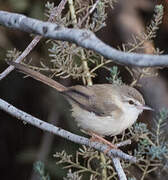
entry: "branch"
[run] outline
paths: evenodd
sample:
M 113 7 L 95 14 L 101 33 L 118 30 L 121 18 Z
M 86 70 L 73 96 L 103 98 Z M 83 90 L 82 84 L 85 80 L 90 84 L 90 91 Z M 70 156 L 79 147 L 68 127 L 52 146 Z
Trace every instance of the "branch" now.
M 15 62 L 20 63 L 33 49 L 38 43 L 41 39 L 42 37 L 37 35 L 30 43 L 22 53 L 15 61 Z M 66 4 L 67 0 L 62 0 L 58 6 L 59 7 L 55 7 L 51 13 L 48 21 L 52 22 L 54 21 L 54 17 L 60 14 L 64 8 L 65 4 Z M 11 66 L 11 64 L 8 68 L 3 71 L 0 75 L 0 80 L 1 80 L 5 77 L 12 71 L 14 70 L 14 66 Z
M 126 176 L 121 165 L 119 158 L 114 157 L 116 158 L 112 158 L 113 164 L 115 168 L 119 178 L 119 180 L 127 180 Z
M 89 146 L 93 148 L 102 152 L 105 152 L 109 147 L 103 144 L 97 142 L 93 142 L 91 141 L 87 138 L 80 136 L 74 134 L 62 129 L 57 127 L 53 125 L 43 121 L 25 112 L 18 109 L 5 101 L 1 99 L 0 100 L 0 109 L 17 118 L 18 119 L 26 122 L 41 129 L 59 136 L 76 143 L 83 145 Z M 118 149 L 111 149 L 111 150 L 107 152 L 107 155 L 112 158 L 114 157 L 118 157 L 122 159 L 127 160 L 131 162 L 136 162 L 136 158 L 125 153 Z
M 130 53 L 122 52 L 111 47 L 103 42 L 94 35 L 91 31 L 82 29 L 76 29 L 66 28 L 62 26 L 48 22 L 45 22 L 38 20 L 26 17 L 26 16 L 14 13 L 4 12 L 6 11 L 0 11 L 0 24 L 7 27 L 12 28 L 18 29 L 26 32 L 31 33 L 42 35 L 44 37 L 58 40 L 72 42 L 80 46 L 94 51 L 109 59 L 113 59 L 114 62 L 119 63 L 125 65 L 137 66 L 142 67 L 166 66 L 168 66 L 168 55 L 150 55 L 144 54 Z
M 15 62 L 20 63 L 32 50 L 37 44 L 40 40 L 42 37 L 40 36 L 36 36 L 30 43 L 22 53 L 15 61 Z M 9 67 L 5 69 L 1 74 L 0 72 L 0 80 L 1 80 L 5 77 L 12 71 L 14 70 L 14 66 L 10 65 Z

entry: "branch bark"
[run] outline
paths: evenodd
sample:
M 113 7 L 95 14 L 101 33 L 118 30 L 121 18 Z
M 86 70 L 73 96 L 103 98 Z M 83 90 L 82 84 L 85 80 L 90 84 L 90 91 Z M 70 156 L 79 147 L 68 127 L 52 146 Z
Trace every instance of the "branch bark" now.
M 84 145 L 89 146 L 99 151 L 104 152 L 108 149 L 109 149 L 109 147 L 100 143 L 91 141 L 87 138 L 76 135 L 60 128 L 41 120 L 25 112 L 18 109 L 12 105 L 1 99 L 0 100 L 0 109 L 6 112 L 14 117 L 18 119 L 26 122 L 45 131 L 52 133 L 59 136 L 76 143 Z M 136 158 L 125 153 L 118 149 L 111 149 L 111 150 L 107 152 L 107 155 L 112 158 L 114 157 L 118 157 L 122 159 L 127 160 L 131 162 L 136 162 Z
M 14 13 L 10 13 L 5 11 L 0 11 L 0 24 L 7 27 L 12 28 L 18 29 L 29 33 L 32 33 L 40 35 L 44 37 L 58 40 L 72 42 L 84 48 L 86 48 L 94 51 L 109 59 L 111 59 L 115 62 L 120 64 L 132 66 L 146 67 L 167 66 L 168 66 L 168 55 L 152 55 L 144 54 L 130 53 L 122 52 L 111 47 L 103 42 L 95 36 L 95 34 L 88 30 L 82 29 L 76 29 L 66 28 L 57 24 L 54 24 L 49 22 L 45 22 L 31 18 L 29 18 L 23 15 Z
M 126 176 L 121 165 L 120 160 L 120 159 L 115 157 L 115 158 L 112 159 L 113 163 L 114 166 L 120 180 L 127 180 Z

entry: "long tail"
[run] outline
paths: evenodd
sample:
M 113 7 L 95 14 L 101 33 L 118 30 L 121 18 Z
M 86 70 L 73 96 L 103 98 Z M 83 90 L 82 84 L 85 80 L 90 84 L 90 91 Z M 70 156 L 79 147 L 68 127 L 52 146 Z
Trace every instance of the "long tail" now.
M 57 91 L 61 92 L 67 90 L 67 88 L 61 84 L 57 82 L 52 79 L 51 79 L 44 75 L 38 72 L 28 68 L 26 66 L 19 63 L 18 63 L 11 61 L 7 61 L 8 64 L 13 66 L 18 70 L 27 75 L 28 75 L 37 80 L 40 81 L 45 84 L 56 89 Z

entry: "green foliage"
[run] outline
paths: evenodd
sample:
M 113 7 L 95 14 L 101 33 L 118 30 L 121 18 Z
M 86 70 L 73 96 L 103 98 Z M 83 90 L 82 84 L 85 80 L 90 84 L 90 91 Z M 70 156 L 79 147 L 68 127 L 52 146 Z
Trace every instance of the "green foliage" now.
M 153 18 L 150 25 L 147 27 L 147 37 L 148 39 L 152 39 L 156 37 L 156 33 L 159 28 L 159 26 L 162 22 L 163 14 L 163 6 L 161 5 L 156 5 L 154 11 Z
M 59 152 L 61 153 L 57 152 L 54 155 L 54 157 L 58 159 L 57 164 L 64 164 L 64 168 L 75 168 L 75 171 L 77 174 L 82 173 L 89 173 L 91 177 L 92 176 L 96 177 L 98 174 L 100 177 L 100 173 L 98 172 L 90 166 L 90 162 L 91 163 L 97 158 L 99 158 L 98 153 L 98 152 L 90 148 L 86 148 L 84 145 L 83 148 L 76 152 L 76 157 L 74 160 L 71 155 L 68 155 L 65 151 Z M 86 163 L 80 164 L 81 157 L 85 161 L 86 158 L 89 163 Z
M 50 61 L 49 65 L 45 63 L 45 59 L 43 62 L 41 60 L 41 67 L 36 67 L 29 65 L 29 67 L 35 69 L 39 71 L 48 71 L 51 73 L 50 77 L 57 76 L 64 78 L 68 78 L 70 77 L 74 79 L 82 79 L 85 85 L 86 84 L 85 79 L 87 79 L 89 73 L 91 78 L 96 77 L 95 71 L 100 68 L 105 67 L 105 65 L 111 62 L 111 60 L 108 60 L 92 51 L 84 49 L 74 44 L 67 42 L 58 41 L 52 40 L 48 40 L 47 42 L 49 54 Z M 54 17 L 54 21 L 61 26 L 62 25 L 66 27 L 71 26 L 78 26 L 82 26 L 82 28 L 89 29 L 94 32 L 98 31 L 105 26 L 105 21 L 107 16 L 105 12 L 105 7 L 107 7 L 110 3 L 111 7 L 116 0 L 106 1 L 108 0 L 99 1 L 96 6 L 93 1 L 86 2 L 81 3 L 81 0 L 76 0 L 78 1 L 74 1 L 73 7 L 76 13 L 75 15 L 70 11 L 65 11 L 64 16 L 60 15 Z M 45 14 L 47 18 L 53 14 L 55 8 L 54 3 L 47 2 L 45 6 L 46 8 Z M 84 64 L 85 60 L 89 65 L 88 72 L 85 71 Z M 80 25 L 80 23 L 86 15 L 88 15 L 82 24 Z M 94 7 L 95 5 L 95 9 L 90 13 L 90 9 Z M 70 17 L 74 15 L 75 20 Z M 93 69 L 89 67 L 94 66 Z
M 62 14 L 58 15 L 60 16 L 55 16 L 55 11 L 56 13 L 55 8 L 54 2 L 47 2 L 45 5 L 45 15 L 47 18 L 48 19 L 49 19 L 51 15 L 53 17 L 53 21 L 60 25 L 63 25 L 68 26 L 69 25 L 69 21 L 68 23 L 66 17 L 62 17 Z
M 155 130 L 151 131 L 148 129 L 146 124 L 140 122 L 133 125 L 129 130 L 129 131 L 124 133 L 123 136 L 117 136 L 113 138 L 113 143 L 118 143 L 122 141 L 130 139 L 137 144 L 137 148 L 135 148 L 133 152 L 128 151 L 126 152 L 137 157 L 138 162 L 134 164 L 128 162 L 122 161 L 122 166 L 130 179 L 137 179 L 134 177 L 132 177 L 130 169 L 137 167 L 141 170 L 141 180 L 144 180 L 145 177 L 157 169 L 158 171 L 166 168 L 168 157 L 168 150 L 167 141 L 165 140 L 163 131 L 165 127 L 165 123 L 168 117 L 168 110 L 162 109 L 156 117 L 155 122 Z M 79 177 L 83 176 L 84 178 L 86 174 L 90 177 L 87 179 L 93 179 L 91 178 L 97 179 L 101 178 L 102 172 L 105 168 L 107 174 L 106 179 L 116 179 L 118 178 L 116 173 L 112 166 L 111 158 L 105 156 L 105 161 L 102 161 L 101 156 L 99 152 L 84 146 L 76 152 L 76 157 L 74 158 L 70 155 L 69 155 L 64 151 L 60 153 L 57 153 L 53 156 L 57 158 L 57 164 L 63 164 L 65 169 L 67 168 L 75 173 Z M 159 139 L 159 146 L 157 143 L 157 139 Z
M 122 46 L 122 50 L 126 52 L 133 52 L 139 50 L 144 49 L 144 44 L 145 42 L 153 40 L 156 37 L 157 33 L 158 28 L 159 30 L 159 26 L 162 22 L 163 16 L 163 6 L 161 5 L 156 5 L 155 8 L 154 12 L 153 17 L 150 23 L 146 28 L 146 32 L 142 32 L 140 36 L 133 36 L 132 42 L 125 45 L 124 43 Z M 163 53 L 163 52 L 156 48 L 154 50 L 156 54 L 160 54 Z
M 157 159 L 161 160 L 166 157 L 163 156 L 168 155 L 168 150 L 167 146 L 152 146 L 148 148 L 149 153 L 148 153 L 152 160 Z
M 161 146 L 165 145 L 165 141 L 164 136 L 165 131 L 164 127 L 165 127 L 167 122 L 166 121 L 168 117 L 168 110 L 167 110 L 163 108 L 163 109 L 160 110 L 158 115 L 157 115 L 155 120 L 154 121 L 155 125 L 154 123 L 155 126 L 153 130 L 153 139 L 157 145 L 158 146 L 163 145 Z
M 20 51 L 19 51 L 15 48 L 11 50 L 7 50 L 6 57 L 6 59 L 4 60 L 12 61 L 16 60 L 19 56 L 21 53 Z
M 105 3 L 103 1 L 99 1 L 97 6 L 96 9 L 93 14 L 92 21 L 89 25 L 89 29 L 95 32 L 96 32 L 102 28 L 106 26 L 105 19 L 106 21 L 107 15 L 105 11 Z
M 119 77 L 119 73 L 120 73 L 117 66 L 113 66 L 113 67 L 109 69 L 110 73 L 110 77 L 108 78 L 106 78 L 110 83 L 115 84 L 122 85 L 123 83 L 121 77 Z
M 152 138 L 152 139 L 156 145 L 157 146 L 153 146 L 149 149 L 149 153 L 152 157 L 152 159 L 159 158 L 157 159 L 163 160 L 163 159 L 165 160 L 168 155 L 168 149 L 167 142 L 164 135 L 165 133 L 165 128 L 167 123 L 168 115 L 168 110 L 163 108 L 163 109 L 160 110 L 158 116 L 157 114 L 155 121 L 154 119 L 155 124 L 155 128 L 153 129 Z
M 82 178 L 82 176 L 79 176 L 78 173 L 74 172 L 73 174 L 70 169 L 68 173 L 67 172 L 67 177 L 64 177 L 63 180 L 81 180 Z
M 143 123 L 139 122 L 139 123 L 134 124 L 134 132 L 139 135 L 146 134 L 150 133 L 149 132 L 148 128 L 147 130 L 147 125 Z
M 156 117 L 155 122 L 155 128 L 151 131 L 149 131 L 144 125 L 143 127 L 141 123 L 138 128 L 135 129 L 140 129 L 141 134 L 138 145 L 138 148 L 135 150 L 133 155 L 137 157 L 139 160 L 139 162 L 135 165 L 138 166 L 143 172 L 143 178 L 153 171 L 156 171 L 156 169 L 161 170 L 164 168 L 165 168 L 165 163 L 167 163 L 168 157 L 168 150 L 167 141 L 165 140 L 164 131 L 166 125 L 165 123 L 168 117 L 168 110 L 162 109 L 161 109 L 159 113 Z
M 61 153 L 57 152 L 54 155 L 54 156 L 58 161 L 57 160 L 57 164 L 63 164 L 65 169 L 66 168 L 67 168 L 74 171 L 78 177 L 81 177 L 81 175 L 84 177 L 89 177 L 86 179 L 97 179 L 102 177 L 102 173 L 101 173 L 103 169 L 107 169 L 108 176 L 107 179 L 109 179 L 113 176 L 116 176 L 117 178 L 115 171 L 111 165 L 112 163 L 111 159 L 107 158 L 107 160 L 106 161 L 102 163 L 100 155 L 100 153 L 91 148 L 84 146 L 81 147 L 76 153 L 76 157 L 74 158 L 72 158 L 72 156 L 67 154 L 65 151 L 59 152 Z
M 49 17 L 52 12 L 55 6 L 53 1 L 51 4 L 48 0 L 46 4 L 45 5 L 45 9 L 46 7 L 45 11 L 45 15 L 48 19 Z
M 39 161 L 38 161 L 34 163 L 34 171 L 39 174 L 41 180 L 50 180 L 50 176 L 47 174 L 46 176 L 45 170 L 45 166 L 43 162 Z

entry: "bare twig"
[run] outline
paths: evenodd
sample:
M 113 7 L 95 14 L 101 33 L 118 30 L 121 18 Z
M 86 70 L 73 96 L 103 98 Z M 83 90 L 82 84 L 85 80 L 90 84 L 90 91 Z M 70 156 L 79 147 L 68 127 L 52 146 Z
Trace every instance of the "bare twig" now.
M 92 7 L 88 12 L 78 24 L 78 27 L 82 27 L 81 26 L 86 19 L 95 9 L 100 0 L 96 0 L 96 1 L 93 5 Z
M 20 63 L 32 50 L 37 44 L 40 40 L 42 37 L 40 36 L 36 36 L 27 47 L 22 53 L 15 61 L 15 62 Z M 0 80 L 1 80 L 5 77 L 12 71 L 14 70 L 14 66 L 11 66 L 11 64 L 8 68 L 3 71 L 0 75 Z
M 127 180 L 126 176 L 120 162 L 119 158 L 115 157 L 116 158 L 112 158 L 113 164 L 117 172 L 119 179 L 120 180 Z
M 39 34 L 45 37 L 58 40 L 73 42 L 82 47 L 93 50 L 94 51 L 109 59 L 112 59 L 117 63 L 128 65 L 143 67 L 162 66 L 168 66 L 168 55 L 150 55 L 146 54 L 130 53 L 122 52 L 111 47 L 103 42 L 95 36 L 92 32 L 88 30 L 76 29 L 66 28 L 62 26 L 55 24 L 47 22 L 40 21 L 35 19 L 29 18 L 23 15 L 18 14 L 14 13 L 4 12 L 6 11 L 0 11 L 0 24 L 10 28 L 13 28 L 28 32 L 30 33 Z
M 61 0 L 61 1 L 57 7 L 53 8 L 53 9 L 49 17 L 48 21 L 50 22 L 54 22 L 54 18 L 59 15 L 60 15 L 65 6 L 65 5 L 67 2 L 67 0 Z
M 80 50 L 81 54 L 81 58 L 83 67 L 84 74 L 86 74 L 86 77 L 83 77 L 83 82 L 85 85 L 87 81 L 87 85 L 91 85 L 93 84 L 92 81 L 91 74 L 89 70 L 88 63 L 86 59 L 85 54 L 83 49 Z M 77 25 L 77 19 L 75 10 L 73 2 L 73 0 L 68 0 L 70 12 L 71 13 L 71 17 L 73 24 L 74 27 L 78 27 L 76 26 L 80 27 L 80 26 L 79 22 Z
M 19 63 L 30 53 L 40 40 L 41 40 L 42 36 L 37 35 L 31 42 L 18 58 L 14 61 L 18 63 Z M 62 0 L 58 6 L 59 7 L 55 7 L 51 13 L 51 14 L 48 21 L 51 22 L 55 21 L 54 20 L 54 17 L 60 14 L 62 11 L 67 1 L 68 0 Z M 5 77 L 12 71 L 13 71 L 14 67 L 15 66 L 9 66 L 8 68 L 3 71 L 0 75 L 0 80 L 1 80 Z
M 59 136 L 69 140 L 76 143 L 92 147 L 93 148 L 102 152 L 105 152 L 109 147 L 100 143 L 91 141 L 87 138 L 79 136 L 62 129 L 57 127 L 53 125 L 43 121 L 25 112 L 18 109 L 12 105 L 1 99 L 0 100 L 0 109 L 6 112 L 20 120 L 24 121 L 28 123 L 41 129 Z M 131 162 L 136 162 L 136 158 L 125 153 L 118 149 L 111 149 L 111 150 L 107 152 L 107 155 L 112 158 L 115 157 L 119 157 L 122 159 L 127 160 Z
M 129 139 L 124 141 L 123 141 L 114 145 L 118 146 L 116 147 L 122 147 L 123 146 L 130 145 L 131 144 L 131 140 Z
M 69 7 L 71 14 L 71 18 L 74 26 L 78 25 L 77 24 L 77 21 L 76 14 L 73 3 L 73 0 L 68 0 Z
M 102 180 L 107 180 L 107 167 L 106 166 L 102 166 L 102 168 L 101 175 L 102 173 L 101 177 L 102 175 Z M 101 163 L 106 164 L 106 159 L 104 153 L 100 153 L 100 157 Z

